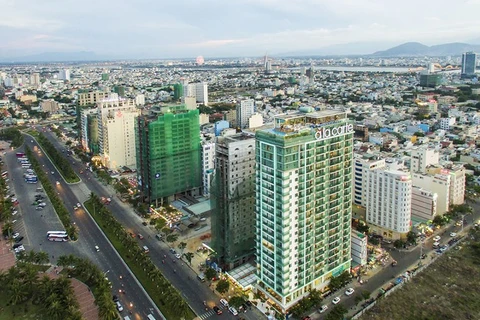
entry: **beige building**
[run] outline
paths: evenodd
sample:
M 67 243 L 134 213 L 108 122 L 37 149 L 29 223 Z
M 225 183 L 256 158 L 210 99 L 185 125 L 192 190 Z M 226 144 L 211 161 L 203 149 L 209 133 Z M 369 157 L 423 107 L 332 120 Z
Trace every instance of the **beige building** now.
M 83 106 L 94 105 L 107 99 L 118 100 L 118 94 L 109 92 L 97 91 L 90 91 L 92 92 L 88 92 L 80 93 L 78 95 L 78 102 L 79 106 Z
M 45 100 L 41 102 L 40 106 L 43 112 L 56 113 L 59 109 L 59 103 L 52 99 L 48 99 L 50 100 Z
M 432 175 L 420 173 L 413 173 L 412 176 L 413 185 L 422 189 L 437 194 L 437 204 L 436 215 L 441 215 L 445 213 L 449 210 L 450 202 L 450 193 L 451 177 L 450 175 L 438 174 Z
M 451 165 L 443 167 L 433 167 L 428 169 L 428 173 L 433 174 L 441 174 L 445 175 L 450 176 L 451 181 L 450 186 L 449 199 L 450 205 L 459 205 L 464 203 L 466 177 L 465 176 L 465 169 L 463 165 Z
M 411 172 L 417 172 L 426 173 L 427 167 L 438 164 L 439 162 L 439 153 L 437 150 L 425 148 L 414 148 L 411 152 L 411 167 L 410 165 Z
M 436 214 L 437 210 L 437 205 L 438 195 L 430 191 L 424 190 L 422 188 L 414 186 L 412 189 L 412 218 L 414 218 L 425 221 L 432 220 Z
M 140 114 L 140 110 L 136 108 L 134 100 L 120 100 L 106 101 L 97 103 L 98 113 L 97 117 L 98 121 L 99 147 L 99 152 L 103 163 L 107 168 L 116 169 L 120 167 L 125 166 L 132 168 L 136 168 L 136 156 L 134 128 L 135 124 L 135 118 Z

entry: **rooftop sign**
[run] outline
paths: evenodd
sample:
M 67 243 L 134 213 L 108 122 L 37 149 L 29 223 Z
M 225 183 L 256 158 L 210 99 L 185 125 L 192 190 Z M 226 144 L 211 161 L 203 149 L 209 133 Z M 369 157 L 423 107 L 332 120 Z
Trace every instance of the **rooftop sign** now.
M 322 140 L 344 135 L 355 132 L 354 131 L 353 124 L 345 124 L 343 125 L 338 127 L 328 128 L 323 127 L 316 130 L 315 135 L 316 140 Z

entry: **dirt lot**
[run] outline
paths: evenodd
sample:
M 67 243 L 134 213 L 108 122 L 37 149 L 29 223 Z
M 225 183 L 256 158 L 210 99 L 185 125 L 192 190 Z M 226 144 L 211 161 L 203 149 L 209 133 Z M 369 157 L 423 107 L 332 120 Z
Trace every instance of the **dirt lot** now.
M 438 320 L 469 320 L 480 319 L 480 250 L 475 253 L 471 246 L 464 242 L 461 250 L 450 250 L 443 256 L 402 288 L 382 300 L 364 315 L 360 320 L 397 320 Z M 480 239 L 480 231 L 476 236 Z

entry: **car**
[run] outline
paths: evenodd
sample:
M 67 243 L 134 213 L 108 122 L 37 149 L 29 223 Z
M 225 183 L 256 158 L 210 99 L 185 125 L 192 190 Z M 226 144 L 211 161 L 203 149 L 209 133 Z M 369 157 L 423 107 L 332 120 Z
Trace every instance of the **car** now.
M 450 238 L 451 236 L 452 238 L 457 236 L 458 235 L 454 232 L 451 232 L 450 234 Z
M 123 307 L 119 301 L 116 301 L 117 310 L 120 312 L 124 311 L 123 310 Z
M 204 218 L 200 218 L 200 221 L 206 221 L 206 218 L 202 217 Z
M 56 185 L 60 185 L 60 182 L 58 181 L 56 181 Z
M 212 308 L 214 312 L 218 315 L 221 315 L 222 314 L 222 310 L 217 306 L 213 306 L 213 308 Z
M 18 248 L 19 247 L 23 245 L 20 243 L 16 243 L 11 247 L 14 249 Z
M 16 253 L 19 253 L 23 251 L 25 251 L 25 249 L 23 245 L 19 246 L 19 247 L 14 249 L 15 254 Z
M 232 314 L 233 315 L 235 316 L 239 314 L 238 313 L 237 310 L 233 307 L 229 307 L 228 309 Z
M 249 300 L 248 299 L 245 303 L 248 305 L 246 306 L 252 307 L 253 305 L 251 301 Z
M 54 175 L 54 171 L 52 171 L 51 174 Z
M 38 206 L 37 205 L 36 210 L 43 210 L 43 207 L 42 206 Z
M 354 293 L 354 289 L 353 288 L 349 288 L 345 291 L 345 295 L 349 296 L 353 294 Z
M 24 238 L 23 236 L 20 236 L 15 239 L 15 243 L 17 243 L 21 242 Z
M 112 298 L 114 302 L 120 301 L 119 300 L 118 296 L 114 295 L 113 294 Z
M 76 204 L 77 208 L 81 208 L 81 204 L 79 203 Z
M 39 202 L 38 206 L 43 207 L 47 206 L 46 205 L 46 203 L 44 202 L 40 203 Z
M 328 308 L 328 306 L 324 305 L 319 308 L 321 309 L 318 309 L 318 312 L 321 313 L 325 312 Z
M 440 241 L 441 237 L 440 236 L 436 236 L 433 238 L 434 242 L 436 242 Z
M 175 255 L 176 253 L 175 249 L 171 248 L 169 249 L 170 253 L 171 253 Z
M 143 235 L 139 234 L 137 235 L 140 240 L 144 239 Z
M 224 299 L 220 299 L 219 302 L 220 300 L 220 305 L 221 303 L 224 307 L 228 307 L 229 306 L 228 302 Z
M 83 170 L 80 170 L 80 174 L 83 174 Z
M 98 253 L 100 250 L 98 246 L 95 246 L 95 249 Z
M 12 220 L 12 224 L 17 222 L 16 218 L 15 220 Z
M 19 237 L 21 235 L 17 232 L 12 235 L 13 239 L 15 239 Z
M 341 300 L 340 297 L 337 297 L 333 299 L 332 302 L 334 305 L 338 304 L 340 301 Z
M 424 252 L 421 256 L 421 259 L 425 259 L 427 256 Z
M 18 201 L 18 199 L 12 196 L 11 201 L 14 202 Z
M 181 254 L 177 253 L 176 252 L 175 256 L 178 260 L 179 259 L 181 258 Z
M 16 210 L 15 209 L 12 213 L 13 216 L 17 214 L 19 212 Z

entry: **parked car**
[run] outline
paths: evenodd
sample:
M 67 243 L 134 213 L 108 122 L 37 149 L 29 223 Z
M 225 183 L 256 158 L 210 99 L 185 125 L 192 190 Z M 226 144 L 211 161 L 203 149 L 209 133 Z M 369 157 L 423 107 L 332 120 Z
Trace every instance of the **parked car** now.
M 435 243 L 436 242 L 440 241 L 441 237 L 437 235 L 437 237 L 436 235 L 433 239 Z
M 17 232 L 12 235 L 13 239 L 15 239 L 19 237 L 21 235 Z
M 323 305 L 319 310 L 318 308 L 318 312 L 321 313 L 325 312 L 328 308 L 326 305 Z
M 229 306 L 228 302 L 224 299 L 220 299 L 220 303 L 225 307 L 228 307 Z
M 23 236 L 20 236 L 16 238 L 15 241 L 17 243 L 21 242 L 24 238 Z
M 171 253 L 175 255 L 176 253 L 175 249 L 172 248 L 171 247 L 169 251 L 171 252 Z
M 454 232 L 451 232 L 450 234 L 450 238 L 451 236 L 452 238 L 457 236 L 458 235 Z
M 123 310 L 123 307 L 119 301 L 116 301 L 117 310 L 120 312 L 124 311 Z
M 332 302 L 332 303 L 336 305 L 337 304 L 339 303 L 341 299 L 339 298 L 341 297 L 337 297 L 333 299 Z
M 178 259 L 182 258 L 181 257 L 181 254 L 177 253 L 176 255 L 175 253 L 175 257 Z M 227 303 L 227 305 L 228 305 L 228 304 Z
M 233 307 L 229 307 L 228 309 L 232 314 L 233 315 L 235 316 L 239 314 L 238 313 L 237 310 Z
M 349 296 L 353 294 L 354 293 L 354 289 L 353 288 L 349 288 L 345 291 L 345 295 Z
M 140 240 L 144 239 L 143 235 L 139 234 L 137 235 Z

